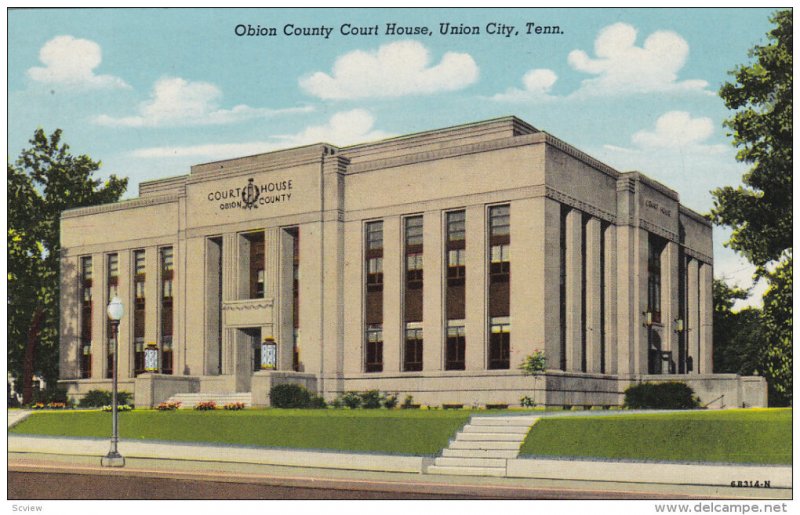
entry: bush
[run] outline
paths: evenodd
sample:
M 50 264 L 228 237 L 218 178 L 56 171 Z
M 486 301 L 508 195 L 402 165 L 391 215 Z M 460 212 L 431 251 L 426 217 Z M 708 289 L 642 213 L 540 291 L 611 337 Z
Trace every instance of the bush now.
M 376 409 L 381 407 L 381 403 L 382 399 L 381 393 L 377 390 L 372 390 L 361 393 L 362 408 L 367 409 Z
M 217 405 L 215 401 L 202 401 L 194 406 L 195 411 L 196 410 L 202 411 L 211 410 L 215 410 L 217 409 Z
M 357 392 L 345 392 L 341 398 L 342 404 L 347 407 L 351 409 L 355 409 L 361 407 L 362 401 L 362 396 Z
M 397 407 L 398 403 L 398 394 L 386 394 L 383 398 L 382 403 L 384 408 L 391 409 Z
M 177 401 L 166 401 L 160 403 L 156 408 L 157 410 L 164 411 L 173 411 L 179 409 L 181 406 L 181 402 Z
M 523 407 L 535 407 L 535 403 L 534 401 L 531 397 L 527 396 L 523 396 L 520 400 L 520 405 Z
M 544 351 L 536 350 L 533 354 L 526 356 L 519 368 L 527 375 L 532 375 L 546 371 L 546 359 Z
M 131 411 L 134 409 L 133 406 L 126 404 L 118 404 L 117 409 L 118 412 Z M 113 408 L 112 407 L 111 405 L 107 405 L 102 407 L 102 411 L 107 412 L 111 412 Z
M 224 407 L 225 410 L 241 410 L 245 409 L 245 404 L 242 402 L 231 402 L 225 404 Z
M 403 403 L 400 408 L 407 409 L 413 409 L 413 407 L 415 407 L 414 403 L 414 399 L 412 395 L 408 394 L 404 399 Z M 415 406 L 418 407 L 418 405 Z
M 625 390 L 624 407 L 632 409 L 691 409 L 699 407 L 699 402 L 691 388 L 684 383 L 678 382 L 668 382 L 664 383 L 643 383 L 631 386 Z
M 272 387 L 269 394 L 271 405 L 276 408 L 315 408 L 326 407 L 322 398 L 312 394 L 309 390 L 302 386 L 297 384 L 280 384 Z
M 112 404 L 112 392 L 104 390 L 91 390 L 79 401 L 79 407 L 84 407 L 101 408 L 104 406 Z M 117 405 L 131 404 L 132 394 L 129 392 L 119 391 L 117 395 Z

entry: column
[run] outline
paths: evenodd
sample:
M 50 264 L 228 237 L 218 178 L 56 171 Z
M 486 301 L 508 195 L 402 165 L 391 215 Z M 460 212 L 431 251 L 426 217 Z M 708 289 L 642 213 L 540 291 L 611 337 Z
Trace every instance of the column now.
M 107 315 L 106 311 L 108 303 L 107 294 L 105 253 L 93 253 L 92 258 L 92 340 L 91 344 L 92 362 L 91 379 L 106 379 L 107 351 Z
M 691 259 L 687 266 L 687 306 L 688 310 L 687 325 L 688 354 L 692 362 L 692 369 L 689 374 L 699 374 L 700 354 L 699 297 L 699 262 L 695 259 Z
M 713 315 L 712 283 L 713 279 L 712 264 L 701 263 L 699 270 L 699 278 L 698 282 L 699 292 L 699 324 L 700 328 L 699 343 L 699 351 L 700 361 L 698 369 L 700 374 L 709 374 L 713 373 Z
M 603 272 L 605 289 L 603 298 L 605 323 L 605 374 L 617 374 L 618 366 L 617 316 L 617 264 L 616 225 L 608 225 L 604 231 L 604 267 Z
M 159 314 L 161 301 L 159 284 L 160 268 L 160 255 L 156 246 L 146 247 L 145 261 L 145 346 L 154 343 L 158 344 L 160 333 L 160 318 Z
M 635 229 L 636 235 L 636 253 L 634 257 L 636 265 L 635 292 L 633 300 L 634 310 L 631 322 L 635 329 L 634 352 L 634 374 L 646 374 L 648 370 L 648 333 L 651 331 L 655 332 L 657 328 L 648 328 L 645 323 L 645 313 L 647 309 L 649 239 L 649 233 L 642 229 Z
M 443 369 L 443 358 L 442 353 L 444 348 L 443 319 L 444 302 L 443 295 L 444 254 L 443 231 L 443 224 L 441 211 L 436 210 L 425 212 L 423 216 L 423 360 L 423 371 L 437 371 Z
M 344 318 L 347 322 L 344 326 L 344 372 L 350 374 L 360 373 L 363 369 L 364 316 L 364 257 L 363 250 L 364 244 L 363 225 L 360 219 L 344 223 L 344 284 L 343 288 L 344 296 Z M 306 338 L 304 327 L 310 322 L 303 318 L 301 313 L 302 346 L 307 349 L 307 343 L 302 343 Z M 303 265 L 304 255 L 301 248 L 301 271 Z M 300 308 L 303 309 L 304 303 L 301 292 Z M 301 228 L 301 246 L 305 237 Z M 307 278 L 302 275 L 303 281 Z
M 383 268 L 384 272 L 383 301 L 383 372 L 397 372 L 401 370 L 401 346 L 404 339 L 400 337 L 403 332 L 402 311 L 402 300 L 401 293 L 404 267 L 401 240 L 401 219 L 397 216 L 384 218 L 383 227 Z
M 466 221 L 466 243 L 465 266 L 466 271 L 465 300 L 465 336 L 466 340 L 465 357 L 465 370 L 484 370 L 486 366 L 487 339 L 486 334 L 487 330 L 486 307 L 487 277 L 486 256 L 487 252 L 486 241 L 486 224 L 485 207 L 481 205 L 467 207 L 465 211 Z
M 60 307 L 59 362 L 59 379 L 71 379 L 80 377 L 80 294 L 78 285 L 80 259 L 72 256 L 64 257 L 66 253 L 62 250 L 60 265 Z
M 678 367 L 678 348 L 679 336 L 675 329 L 675 321 L 681 317 L 679 306 L 680 291 L 679 286 L 679 247 L 677 243 L 668 240 L 661 256 L 662 290 L 661 298 L 663 331 L 662 344 L 662 351 L 672 351 L 672 356 L 670 366 L 672 370 L 662 369 L 664 374 L 673 372 L 677 373 Z
M 582 304 L 581 300 L 582 278 L 582 213 L 572 208 L 567 215 L 566 220 L 566 314 L 567 318 L 566 329 L 566 365 L 568 371 L 581 371 L 582 357 Z
M 617 374 L 626 375 L 635 373 L 634 356 L 634 344 L 640 318 L 637 292 L 635 287 L 637 270 L 636 265 L 636 229 L 630 226 L 620 226 L 616 227 L 617 285 L 616 297 L 617 301 L 617 341 L 612 343 L 617 349 Z
M 133 347 L 133 314 L 134 304 L 132 288 L 133 274 L 131 267 L 131 252 L 126 250 L 118 252 L 118 295 L 124 305 L 124 314 L 120 322 L 118 329 L 118 350 L 117 359 L 119 359 L 118 369 L 119 379 L 127 379 L 133 377 L 132 370 L 133 372 L 132 359 L 134 350 Z
M 601 287 L 601 248 L 602 244 L 601 221 L 596 218 L 591 218 L 586 225 L 586 249 L 585 247 L 586 279 L 586 371 L 592 373 L 601 373 L 601 332 L 602 328 L 601 311 L 601 305 L 603 301 Z
M 279 346 L 278 355 L 278 370 L 292 370 L 293 362 L 294 338 L 293 315 L 293 248 L 294 244 L 293 237 L 284 229 L 274 229 L 277 233 L 278 247 L 274 251 L 279 254 L 276 273 L 277 283 L 274 296 L 273 315 L 277 334 L 273 335 L 277 340 Z M 265 242 L 265 251 L 268 256 L 272 252 L 270 247 Z M 262 339 L 267 335 L 262 333 Z M 271 239 L 271 235 L 267 240 Z
M 238 243 L 238 235 L 234 233 L 223 234 L 222 259 L 222 287 L 223 293 L 222 298 L 223 302 L 230 301 L 238 299 L 238 279 L 239 275 L 238 262 L 239 247 Z M 221 323 L 223 327 L 222 334 L 222 357 L 223 355 L 222 372 L 223 375 L 230 375 L 234 374 L 235 331 L 225 327 L 225 312 L 223 308 Z

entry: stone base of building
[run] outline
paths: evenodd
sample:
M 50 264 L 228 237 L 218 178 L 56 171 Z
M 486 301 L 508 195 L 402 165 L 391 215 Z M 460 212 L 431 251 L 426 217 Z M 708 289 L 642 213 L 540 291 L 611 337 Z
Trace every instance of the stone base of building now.
M 495 406 L 520 406 L 524 398 L 534 406 L 554 407 L 605 408 L 623 405 L 625 388 L 638 383 L 676 381 L 685 383 L 693 389 L 703 407 L 718 409 L 767 406 L 767 385 L 764 378 L 755 376 L 745 377 L 732 374 L 622 376 L 551 371 L 533 376 L 525 375 L 518 371 L 503 370 L 468 373 L 438 372 L 363 374 L 321 378 L 313 374 L 288 371 L 261 371 L 253 373 L 250 379 L 253 407 L 269 407 L 269 390 L 275 385 L 288 383 L 299 384 L 314 392 L 323 394 L 328 402 L 343 392 L 374 390 L 397 394 L 401 402 L 408 395 L 412 396 L 414 405 L 474 407 Z M 173 376 L 157 374 L 142 374 L 134 380 L 120 381 L 119 390 L 134 392 L 134 403 L 140 407 L 152 407 L 178 393 L 235 393 L 236 378 L 232 376 Z M 61 380 L 70 397 L 78 400 L 91 389 L 111 389 L 111 380 Z

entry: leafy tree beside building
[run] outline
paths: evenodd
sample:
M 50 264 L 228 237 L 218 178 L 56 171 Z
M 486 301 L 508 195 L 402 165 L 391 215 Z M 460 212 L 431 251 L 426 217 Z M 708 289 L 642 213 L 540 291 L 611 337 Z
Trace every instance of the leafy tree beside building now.
M 727 186 L 713 190 L 714 206 L 710 214 L 715 223 L 732 227 L 733 233 L 727 245 L 747 258 L 757 269 L 756 275 L 769 283 L 760 317 L 766 340 L 757 370 L 766 377 L 769 385 L 770 404 L 791 404 L 792 396 L 792 164 L 792 76 L 792 10 L 783 10 L 775 13 L 771 19 L 775 26 L 767 35 L 767 44 L 756 46 L 749 52 L 753 62 L 738 67 L 730 73 L 735 80 L 723 85 L 719 93 L 728 108 L 736 112 L 724 124 L 730 130 L 734 145 L 738 147 L 737 160 L 753 165 L 742 178 L 742 185 L 737 187 Z
M 40 376 L 51 386 L 58 380 L 60 225 L 61 212 L 68 209 L 118 201 L 126 189 L 128 180 L 111 175 L 106 182 L 94 176 L 102 164 L 85 155 L 76 156 L 71 154 L 68 146 L 61 141 L 61 130 L 57 129 L 48 137 L 42 129 L 37 129 L 29 143 L 14 163 L 7 163 L 8 202 L 8 243 L 7 308 L 8 368 L 19 390 L 23 386 L 23 402 L 30 402 L 30 381 L 33 374 Z

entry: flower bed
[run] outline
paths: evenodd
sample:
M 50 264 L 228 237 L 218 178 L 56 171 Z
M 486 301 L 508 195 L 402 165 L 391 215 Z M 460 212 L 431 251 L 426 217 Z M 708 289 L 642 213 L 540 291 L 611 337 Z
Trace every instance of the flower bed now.
M 160 403 L 156 408 L 157 410 L 164 411 L 173 411 L 178 409 L 181 407 L 182 403 L 178 401 L 166 401 Z
M 217 409 L 217 405 L 215 401 L 204 401 L 195 405 L 194 408 L 195 410 L 202 411 L 216 410 Z

